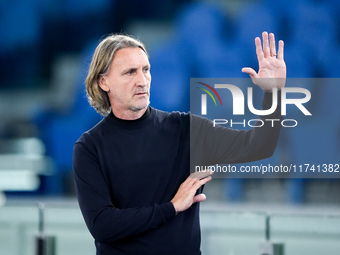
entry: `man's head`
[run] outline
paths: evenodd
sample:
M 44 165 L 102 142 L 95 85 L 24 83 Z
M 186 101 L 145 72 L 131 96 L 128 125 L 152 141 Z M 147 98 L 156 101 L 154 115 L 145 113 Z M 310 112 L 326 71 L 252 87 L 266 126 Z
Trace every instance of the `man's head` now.
M 151 79 L 149 70 L 150 68 L 147 52 L 144 45 L 139 41 L 131 37 L 123 35 L 110 35 L 103 40 L 97 47 L 94 54 L 85 83 L 88 96 L 89 102 L 100 114 L 107 115 L 111 109 L 138 111 L 140 109 L 146 108 L 149 103 L 149 91 Z

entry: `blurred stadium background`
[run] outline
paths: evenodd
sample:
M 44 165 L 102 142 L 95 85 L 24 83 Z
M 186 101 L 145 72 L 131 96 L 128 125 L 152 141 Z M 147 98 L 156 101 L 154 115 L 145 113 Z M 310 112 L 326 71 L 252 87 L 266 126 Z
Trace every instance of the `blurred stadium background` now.
M 308 162 L 320 157 L 338 164 L 340 156 L 339 87 L 333 81 L 340 77 L 340 0 L 234 0 L 230 1 L 216 0 L 205 1 L 183 0 L 128 0 L 0 0 L 0 117 L 0 227 L 0 254 L 32 254 L 32 237 L 36 230 L 37 211 L 34 207 L 37 201 L 44 201 L 51 206 L 50 226 L 49 230 L 60 238 L 58 248 L 61 254 L 94 254 L 92 241 L 83 223 L 76 205 L 72 175 L 72 152 L 74 143 L 82 133 L 102 119 L 88 104 L 84 90 L 84 81 L 94 48 L 104 35 L 121 32 L 133 35 L 146 43 L 152 68 L 151 105 L 162 110 L 189 111 L 189 89 L 190 77 L 248 77 L 241 72 L 242 67 L 249 66 L 257 69 L 254 40 L 263 31 L 274 32 L 277 40 L 285 40 L 285 57 L 289 78 L 318 78 L 332 81 L 331 89 L 324 90 L 315 84 L 305 84 L 314 97 L 309 106 L 315 113 L 315 118 L 307 122 L 309 128 L 297 131 L 293 137 L 283 132 L 276 155 L 286 162 Z M 207 254 L 257 254 L 258 244 L 264 237 L 264 216 L 255 212 L 274 212 L 274 237 L 286 241 L 286 254 L 339 254 L 340 246 L 340 183 L 338 179 L 301 179 L 236 179 L 230 180 L 216 179 L 205 189 L 209 200 L 202 208 L 203 250 Z M 322 155 L 314 155 L 310 144 L 300 141 L 302 135 L 319 145 Z M 322 119 L 327 107 L 334 109 L 327 120 Z M 315 134 L 322 130 L 328 135 L 318 138 Z

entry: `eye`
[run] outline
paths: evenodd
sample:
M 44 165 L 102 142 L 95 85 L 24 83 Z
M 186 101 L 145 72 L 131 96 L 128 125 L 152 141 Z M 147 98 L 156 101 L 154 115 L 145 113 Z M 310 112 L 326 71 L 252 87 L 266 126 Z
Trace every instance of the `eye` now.
M 133 74 L 137 71 L 135 69 L 131 69 L 129 70 L 124 74 L 131 75 Z
M 143 71 L 145 72 L 149 72 L 150 68 L 149 66 L 145 67 L 144 67 Z

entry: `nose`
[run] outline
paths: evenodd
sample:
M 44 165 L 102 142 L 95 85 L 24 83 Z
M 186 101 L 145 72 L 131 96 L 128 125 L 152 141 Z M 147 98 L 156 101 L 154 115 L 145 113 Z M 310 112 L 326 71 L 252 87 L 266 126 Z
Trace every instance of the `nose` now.
M 136 78 L 136 85 L 139 86 L 143 86 L 143 87 L 148 85 L 150 77 L 150 73 L 148 72 L 143 72 L 143 70 L 139 70 L 137 75 Z

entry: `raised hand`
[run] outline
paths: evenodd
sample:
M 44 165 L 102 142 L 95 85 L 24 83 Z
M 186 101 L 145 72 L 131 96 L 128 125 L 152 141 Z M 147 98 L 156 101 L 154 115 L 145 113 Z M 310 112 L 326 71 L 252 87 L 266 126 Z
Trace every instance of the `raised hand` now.
M 261 43 L 261 39 L 258 37 L 255 38 L 256 52 L 259 64 L 259 69 L 258 74 L 254 69 L 247 67 L 243 68 L 241 72 L 247 73 L 251 77 L 254 84 L 255 84 L 265 91 L 271 91 L 275 87 L 279 89 L 283 88 L 285 86 L 286 72 L 286 67 L 283 56 L 284 48 L 284 44 L 282 40 L 279 41 L 279 47 L 278 52 L 276 52 L 275 39 L 274 34 L 270 33 L 268 39 L 268 35 L 267 31 L 262 33 L 263 45 L 263 49 Z

